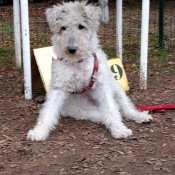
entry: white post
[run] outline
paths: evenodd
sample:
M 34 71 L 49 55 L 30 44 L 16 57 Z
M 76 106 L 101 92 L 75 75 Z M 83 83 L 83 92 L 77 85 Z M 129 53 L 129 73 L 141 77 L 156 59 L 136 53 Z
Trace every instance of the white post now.
M 149 22 L 149 14 L 150 0 L 142 0 L 142 16 L 141 33 L 141 51 L 140 68 L 140 89 L 146 89 L 147 87 L 147 73 L 148 51 L 148 38 Z
M 32 91 L 31 74 L 31 64 L 30 47 L 30 39 L 29 26 L 29 22 L 28 5 L 28 0 L 20 0 L 21 6 L 21 16 L 22 32 L 22 36 L 23 54 L 23 58 L 24 76 L 24 85 L 25 95 L 25 99 L 32 99 Z
M 108 0 L 99 0 L 98 3 L 101 8 L 102 12 L 101 22 L 102 20 L 102 22 L 107 23 L 109 22 L 109 13 L 108 4 Z
M 122 0 L 116 0 L 116 56 L 122 60 Z
M 14 25 L 14 37 L 15 51 L 16 63 L 16 67 L 17 69 L 21 68 L 21 42 L 20 27 L 20 13 L 19 0 L 13 0 L 13 9 Z

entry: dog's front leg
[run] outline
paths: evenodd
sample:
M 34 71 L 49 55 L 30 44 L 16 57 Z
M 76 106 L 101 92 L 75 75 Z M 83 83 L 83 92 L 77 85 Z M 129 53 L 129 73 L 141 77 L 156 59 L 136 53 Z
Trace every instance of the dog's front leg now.
M 27 135 L 27 139 L 29 139 L 33 141 L 36 140 L 36 141 L 41 140 L 45 140 L 48 136 L 51 130 L 53 130 L 55 126 L 58 122 L 60 115 L 59 117 L 60 110 L 67 95 L 66 94 L 66 93 L 60 90 L 50 90 L 50 91 L 47 96 L 46 101 L 43 106 L 40 112 L 40 114 L 36 125 L 34 128 L 34 129 L 29 130 L 28 134 Z

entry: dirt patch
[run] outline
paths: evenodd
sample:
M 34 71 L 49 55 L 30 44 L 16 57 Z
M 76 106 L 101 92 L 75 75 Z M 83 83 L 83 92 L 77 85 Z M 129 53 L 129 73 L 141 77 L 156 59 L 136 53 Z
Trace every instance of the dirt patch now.
M 118 174 L 127 175 L 131 174 L 135 175 L 140 174 L 168 174 L 173 175 L 175 171 L 175 137 L 174 133 L 175 127 L 175 111 L 171 110 L 163 115 L 159 113 L 153 113 L 154 121 L 150 124 L 137 124 L 131 121 L 124 121 L 127 126 L 133 130 L 133 137 L 126 139 L 114 139 L 103 125 L 96 124 L 88 121 L 79 121 L 69 118 L 62 118 L 59 124 L 46 141 L 38 142 L 33 142 L 26 140 L 26 134 L 29 129 L 35 125 L 39 110 L 41 106 L 42 99 L 44 99 L 44 95 L 39 94 L 35 95 L 33 100 L 25 102 L 21 82 L 23 75 L 16 71 L 6 71 L 2 70 L 0 77 L 0 126 L 1 130 L 0 139 L 0 174 L 11 174 L 15 175 L 24 174 L 26 175 L 31 174 L 58 174 Z M 148 78 L 148 90 L 144 91 L 139 90 L 138 81 L 138 76 L 139 72 L 134 65 L 127 68 L 128 63 L 124 63 L 130 84 L 131 89 L 128 94 L 137 106 L 142 105 L 148 105 L 168 103 L 174 103 L 175 91 L 174 87 L 175 83 L 175 66 L 171 63 L 167 67 L 168 72 L 149 71 Z

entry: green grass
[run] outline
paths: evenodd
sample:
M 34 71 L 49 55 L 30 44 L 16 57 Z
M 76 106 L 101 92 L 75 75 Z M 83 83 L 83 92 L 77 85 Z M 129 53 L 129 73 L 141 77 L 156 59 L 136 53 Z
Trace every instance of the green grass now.
M 116 48 L 114 48 L 114 46 L 112 44 L 108 43 L 106 45 L 105 43 L 102 47 L 103 51 L 105 52 L 109 59 L 112 58 L 116 58 Z
M 4 48 L 0 48 L 0 56 L 3 57 L 9 57 L 10 55 L 10 51 L 8 49 Z
M 166 62 L 167 57 L 168 59 L 168 54 L 166 50 L 165 49 L 161 49 L 159 48 L 157 49 L 153 49 L 149 50 L 148 55 L 150 61 L 154 61 L 155 62 L 159 61 L 163 64 L 167 63 Z
M 5 22 L 2 27 L 1 30 L 3 32 L 13 32 L 14 31 L 14 27 L 12 22 Z
M 158 48 L 158 38 L 153 36 L 152 36 L 150 37 L 149 38 L 149 43 L 148 60 L 151 62 L 155 62 L 159 61 L 162 65 L 166 62 L 166 60 L 168 57 L 167 51 L 164 49 L 162 49 Z M 123 41 L 123 55 L 125 59 L 133 60 L 138 61 L 140 60 L 140 46 L 141 38 L 139 37 L 135 37 L 137 38 L 130 38 L 129 42 L 126 40 L 127 41 Z M 157 45 L 157 49 L 156 47 Z
M 140 45 L 141 39 L 140 37 L 136 37 L 134 38 L 130 38 L 128 42 L 128 40 L 123 40 L 123 59 L 128 60 L 135 61 L 139 62 L 140 58 Z M 149 62 L 160 62 L 162 66 L 163 65 L 165 64 L 168 57 L 167 51 L 164 49 L 157 48 L 154 46 L 158 46 L 158 38 L 153 36 L 151 37 L 149 37 L 149 45 L 150 45 L 148 53 L 148 58 Z M 102 48 L 106 54 L 107 54 L 109 59 L 111 58 L 115 58 L 116 56 L 116 49 L 114 45 L 111 43 L 109 42 L 102 45 Z
M 123 58 L 129 60 L 138 61 L 140 58 L 140 37 L 136 37 L 138 38 L 130 38 L 129 42 L 128 40 L 124 40 L 123 43 Z
M 0 68 L 4 68 L 9 69 L 13 67 L 14 61 L 12 58 L 13 58 L 11 53 L 12 51 L 6 48 L 0 48 Z

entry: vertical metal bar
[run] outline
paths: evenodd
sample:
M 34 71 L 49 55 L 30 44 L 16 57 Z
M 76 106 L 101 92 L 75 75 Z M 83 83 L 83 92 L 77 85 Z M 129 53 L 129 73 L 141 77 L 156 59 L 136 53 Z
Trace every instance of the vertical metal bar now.
M 101 8 L 102 12 L 102 14 L 101 21 L 105 23 L 108 23 L 109 21 L 109 15 L 108 4 L 108 0 L 99 0 L 98 3 Z
M 23 57 L 24 75 L 24 83 L 25 95 L 25 99 L 30 100 L 28 99 L 32 99 L 32 91 L 31 74 L 31 64 L 30 47 L 30 39 L 29 22 L 28 5 L 28 0 L 20 0 L 21 6 L 21 15 L 22 33 L 22 39 L 23 53 Z
M 164 48 L 164 42 L 163 44 L 164 40 L 164 0 L 159 0 L 159 46 L 160 48 Z
M 148 54 L 148 37 L 149 21 L 149 14 L 150 0 L 142 0 L 142 16 L 141 33 L 141 51 L 140 68 L 140 89 L 146 89 L 147 87 L 147 70 Z
M 122 60 L 122 0 L 116 0 L 116 56 Z
M 17 69 L 21 68 L 21 41 L 20 26 L 20 9 L 19 0 L 13 0 L 13 9 L 14 25 L 14 40 L 15 50 L 16 66 Z

